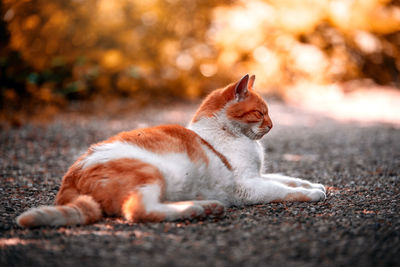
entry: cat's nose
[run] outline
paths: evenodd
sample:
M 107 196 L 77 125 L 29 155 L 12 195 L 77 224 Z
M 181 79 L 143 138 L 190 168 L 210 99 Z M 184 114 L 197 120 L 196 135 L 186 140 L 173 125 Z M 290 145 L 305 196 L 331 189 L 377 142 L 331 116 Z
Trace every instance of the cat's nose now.
M 266 118 L 265 119 L 266 126 L 270 129 L 268 130 L 272 129 L 273 125 L 273 124 L 270 118 L 268 117 Z
M 264 119 L 260 127 L 261 128 L 265 129 L 267 128 L 269 129 L 265 131 L 268 132 L 273 126 L 272 122 L 268 115 L 267 114 L 264 118 Z

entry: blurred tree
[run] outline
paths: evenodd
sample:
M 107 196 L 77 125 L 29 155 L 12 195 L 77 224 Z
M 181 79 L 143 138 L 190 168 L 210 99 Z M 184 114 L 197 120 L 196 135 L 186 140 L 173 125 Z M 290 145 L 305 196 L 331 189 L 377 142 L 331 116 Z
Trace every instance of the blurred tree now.
M 274 92 L 288 84 L 300 82 L 304 80 L 320 83 L 330 83 L 362 78 L 369 78 L 379 83 L 399 86 L 400 54 L 400 7 L 398 1 L 365 0 L 348 1 L 344 0 L 306 0 L 302 1 L 290 0 L 279 0 L 255 1 L 243 1 L 243 5 L 216 7 L 212 28 L 215 44 L 222 52 L 217 55 L 221 65 L 229 68 L 234 64 L 243 72 L 252 72 L 258 74 L 258 81 L 268 90 Z
M 195 99 L 212 89 L 240 76 L 244 73 L 255 73 L 258 77 L 258 88 L 270 93 L 281 94 L 285 86 L 306 80 L 318 83 L 328 83 L 369 77 L 378 83 L 399 86 L 400 54 L 400 1 L 378 0 L 271 0 L 267 1 L 255 0 L 242 1 L 224 0 L 211 1 L 159 0 L 144 1 L 136 0 L 67 0 L 3 0 L 1 4 L 0 47 L 1 110 L 15 111 L 25 108 L 29 110 L 39 105 L 58 106 L 71 98 L 89 98 L 95 95 L 110 96 L 132 96 L 143 94 L 164 96 L 169 95 Z

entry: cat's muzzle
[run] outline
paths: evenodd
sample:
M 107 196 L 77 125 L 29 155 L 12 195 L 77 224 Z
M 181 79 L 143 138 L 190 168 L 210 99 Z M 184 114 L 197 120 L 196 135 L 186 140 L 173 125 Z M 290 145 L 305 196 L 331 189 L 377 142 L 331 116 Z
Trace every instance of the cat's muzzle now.
M 265 127 L 267 128 L 261 128 L 261 129 L 259 128 L 257 132 L 252 131 L 252 130 L 250 131 L 251 133 L 247 135 L 252 139 L 254 140 L 258 140 L 260 139 L 272 129 L 269 127 Z

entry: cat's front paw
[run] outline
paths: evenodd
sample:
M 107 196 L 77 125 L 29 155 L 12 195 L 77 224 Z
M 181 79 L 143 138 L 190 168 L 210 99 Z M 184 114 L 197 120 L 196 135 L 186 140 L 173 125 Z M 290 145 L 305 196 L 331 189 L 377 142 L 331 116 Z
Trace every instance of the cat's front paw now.
M 208 216 L 208 215 L 216 217 L 220 217 L 220 216 L 224 215 L 225 210 L 225 206 L 219 201 L 215 200 L 207 200 L 205 201 L 199 201 L 201 206 L 203 207 L 206 215 Z
M 313 189 L 318 189 L 320 190 L 326 194 L 326 189 L 324 185 L 317 183 L 312 183 L 311 186 Z
M 298 188 L 291 192 L 287 193 L 285 197 L 284 196 L 283 201 L 301 201 L 299 202 L 320 201 L 325 200 L 326 196 L 326 195 L 322 190 L 318 189 L 310 189 Z M 281 198 L 277 201 L 282 200 Z
M 319 183 L 313 183 L 303 180 L 301 180 L 301 184 L 300 182 L 299 186 L 302 187 L 309 189 L 318 189 L 325 193 L 326 195 L 326 191 L 325 186 Z
M 199 205 L 190 205 L 181 211 L 179 220 L 180 219 L 197 219 L 205 217 L 205 211 L 203 207 Z
M 310 189 L 308 195 L 310 199 L 310 201 L 322 201 L 326 199 L 326 196 L 325 189 L 323 186 L 323 190 L 319 188 L 317 189 Z

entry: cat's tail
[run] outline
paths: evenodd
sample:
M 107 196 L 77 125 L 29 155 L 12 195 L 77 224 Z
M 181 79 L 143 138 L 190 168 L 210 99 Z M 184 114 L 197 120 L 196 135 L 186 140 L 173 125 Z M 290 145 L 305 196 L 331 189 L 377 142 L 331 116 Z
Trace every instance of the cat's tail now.
M 16 221 L 19 226 L 24 227 L 49 226 L 60 226 L 67 225 L 88 224 L 99 220 L 102 216 L 100 205 L 90 196 L 84 195 L 80 195 L 71 202 L 65 205 L 53 206 L 44 206 L 28 210 L 17 217 Z

